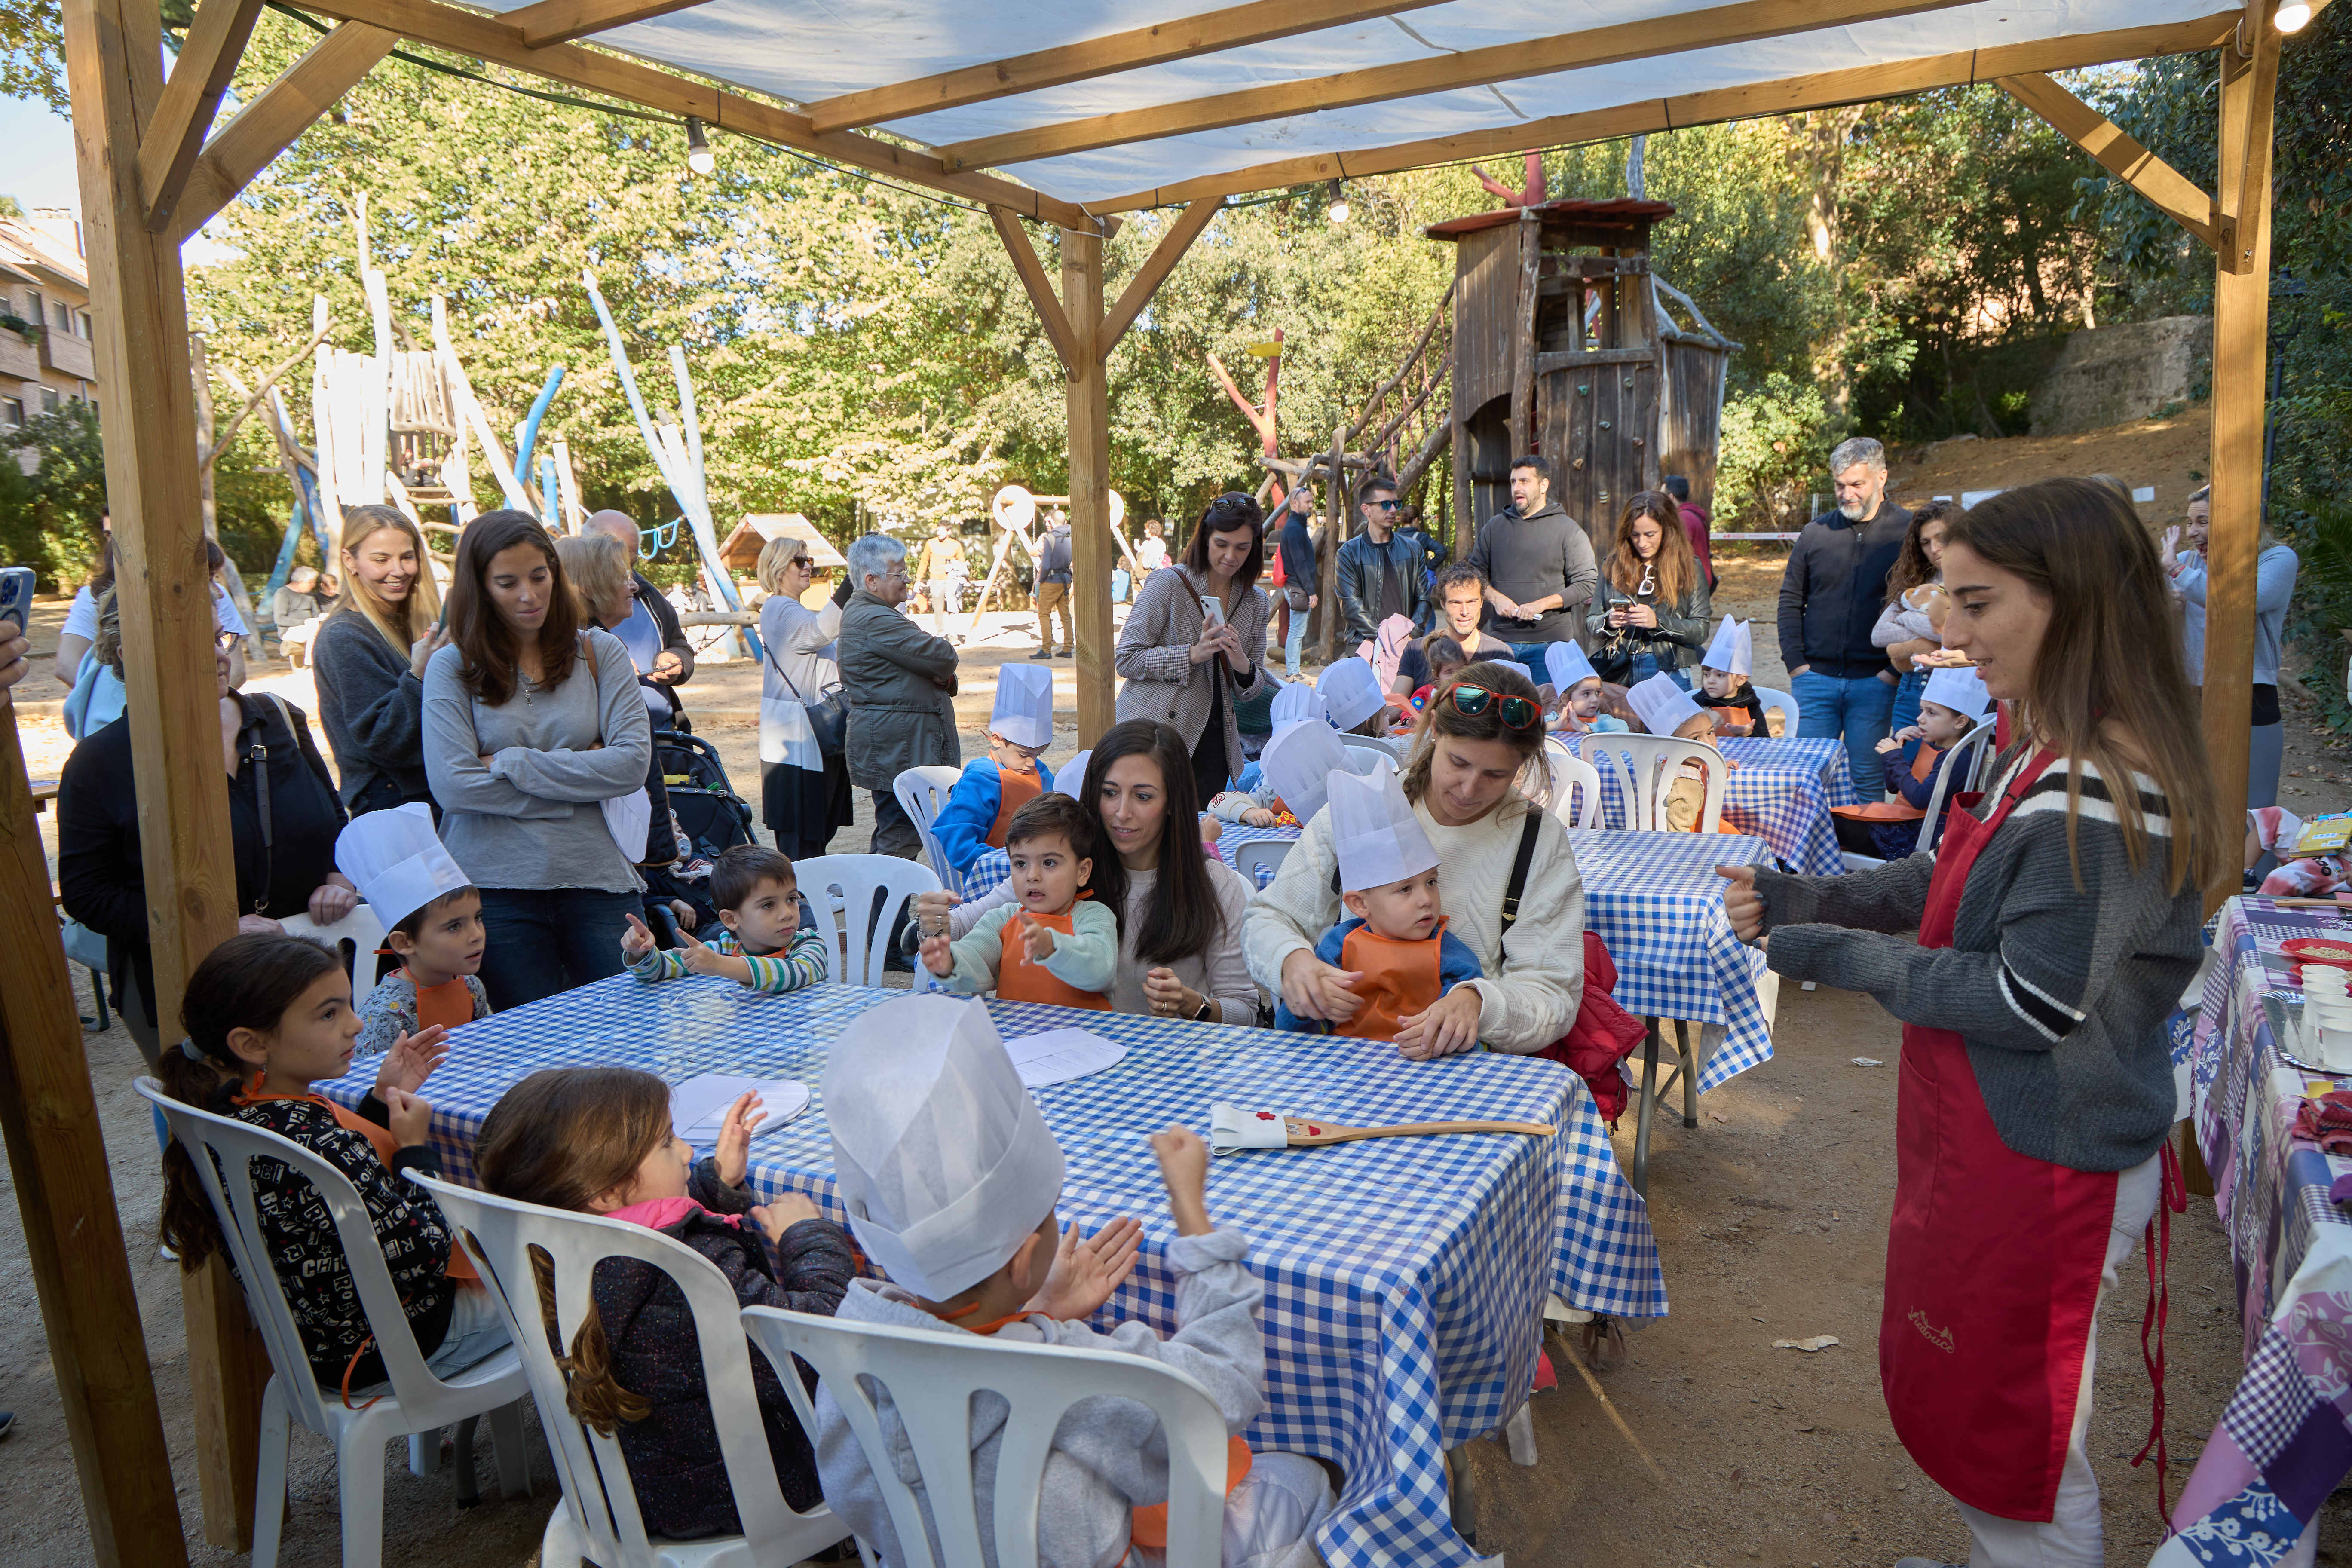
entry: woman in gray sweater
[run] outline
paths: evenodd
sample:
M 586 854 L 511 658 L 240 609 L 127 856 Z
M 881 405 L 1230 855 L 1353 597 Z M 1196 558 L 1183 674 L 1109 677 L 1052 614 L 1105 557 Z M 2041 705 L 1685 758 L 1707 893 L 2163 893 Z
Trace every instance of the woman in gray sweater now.
M 442 605 L 421 533 L 406 517 L 389 506 L 363 505 L 344 508 L 341 558 L 348 587 L 341 608 L 331 613 L 316 632 L 310 650 L 320 722 L 336 760 L 343 801 L 352 816 L 413 802 L 430 802 L 422 737 L 423 675 L 427 658 L 446 640 L 435 627 Z
M 479 976 L 498 1011 L 621 972 L 626 916 L 639 910 L 643 881 L 605 820 L 604 802 L 643 795 L 651 758 L 651 729 L 631 658 L 620 641 L 603 630 L 581 630 L 575 601 L 544 527 L 525 512 L 499 510 L 478 516 L 460 535 L 449 603 L 450 644 L 431 657 L 423 682 L 425 758 L 446 847 L 480 892 L 487 942 Z M 633 840 L 646 841 L 640 818 Z
M 2164 1024 L 2201 958 L 2202 889 L 2234 876 L 2232 827 L 2215 799 L 2157 552 L 2126 501 L 2089 480 L 2053 479 L 2004 492 L 1949 523 L 1942 570 L 1953 603 L 1943 642 L 1977 660 L 1989 692 L 2008 703 L 2020 738 L 1975 816 L 1956 810 L 1938 852 L 1833 879 L 1727 868 L 1727 914 L 1744 939 L 1768 932 L 1769 965 L 1781 975 L 1871 993 L 1904 1024 L 1897 1108 L 1897 1169 L 1880 1334 L 1881 1377 L 1895 1432 L 1916 1461 L 1959 1505 L 1979 1563 L 2097 1563 L 2103 1552 L 2097 1486 L 2085 1454 L 2097 1309 L 2178 1173 L 2167 1135 L 2178 1113 Z

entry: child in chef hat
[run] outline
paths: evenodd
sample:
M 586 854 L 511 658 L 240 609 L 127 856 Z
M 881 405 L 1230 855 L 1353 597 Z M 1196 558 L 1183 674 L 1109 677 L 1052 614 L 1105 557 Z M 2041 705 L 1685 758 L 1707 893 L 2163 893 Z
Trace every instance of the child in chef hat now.
M 1626 700 L 1649 733 L 1701 742 L 1713 756 L 1714 720 L 1670 677 L 1661 672 L 1629 688 Z M 1702 824 L 1708 767 L 1729 767 L 1718 755 L 1714 762 L 1685 761 L 1669 784 L 1663 808 L 1663 829 L 1678 832 L 1697 831 Z M 1727 826 L 1718 825 L 1718 831 L 1732 831 Z
M 1151 1138 L 1176 1231 L 1160 1244 L 1173 1282 L 1177 1331 L 1165 1340 L 1145 1324 L 1126 1321 L 1106 1334 L 1086 1325 L 1131 1271 L 1142 1228 L 1133 1220 L 1115 1220 L 1087 1240 L 1060 1230 L 1055 1213 L 1065 1170 L 1061 1150 L 1016 1072 L 985 1006 L 929 994 L 888 1001 L 856 1016 L 833 1046 L 822 1087 L 838 1193 L 859 1246 L 888 1279 L 856 1279 L 835 1315 L 845 1321 L 1139 1356 L 1179 1367 L 1198 1380 L 1216 1402 L 1229 1434 L 1237 1434 L 1264 1409 L 1263 1285 L 1245 1265 L 1249 1244 L 1236 1228 L 1214 1226 L 1204 1207 L 1206 1145 L 1181 1125 Z M 1156 1415 L 1130 1400 L 1097 1400 L 1077 1406 L 1055 1429 L 1036 1510 L 1038 1560 L 1059 1564 L 1160 1561 L 1170 1466 Z M 1303 1455 L 1250 1454 L 1235 1436 L 1229 1447 L 1223 1562 L 1234 1566 L 1313 1561 L 1305 1545 L 1333 1505 L 1324 1471 Z M 814 1396 L 817 1465 L 828 1505 L 884 1562 L 905 1563 L 893 1519 L 841 1401 L 870 1397 L 886 1442 L 901 1450 L 908 1440 L 888 1390 L 842 1389 L 826 1380 Z M 1005 1434 L 1002 1419 L 971 1423 L 973 1473 L 993 1474 Z
M 1719 625 L 1700 665 L 1700 691 L 1695 696 L 1699 707 L 1709 710 L 1718 734 L 1739 736 L 1777 736 L 1781 733 L 1779 710 L 1766 710 L 1752 684 L 1752 622 L 1737 621 L 1727 614 Z
M 428 805 L 412 803 L 356 816 L 340 832 L 336 847 L 337 867 L 355 884 L 385 930 L 387 945 L 404 963 L 374 986 L 358 1008 L 363 1026 L 353 1048 L 357 1056 L 382 1054 L 400 1037 L 436 1026 L 450 1029 L 492 1014 L 478 972 L 486 942 L 479 895 L 438 838 Z
M 1879 741 L 1875 747 L 1884 768 L 1883 789 L 1897 798 L 1831 808 L 1841 847 L 1880 859 L 1908 857 L 1919 847 L 1920 825 L 1951 748 L 1990 711 L 1992 700 L 1974 668 L 1939 668 L 1931 672 L 1925 687 L 1918 722 Z M 1903 759 L 1902 747 L 1914 739 L 1921 742 L 1909 763 Z
M 988 736 L 991 755 L 967 763 L 932 824 L 931 834 L 944 858 L 960 873 L 966 872 L 984 849 L 1005 847 L 1005 833 L 1015 812 L 1029 800 L 1054 788 L 1054 773 L 1042 763 L 1041 754 L 1053 740 L 1053 674 L 1043 666 L 1008 664 L 1000 668 Z
M 1337 660 L 1321 673 L 1315 687 L 1325 706 L 1330 724 L 1340 731 L 1376 735 L 1381 728 L 1377 722 L 1389 704 L 1371 664 L 1359 656 Z
M 1559 704 L 1554 731 L 1564 734 L 1626 732 L 1630 728 L 1624 721 L 1604 711 L 1607 689 L 1582 649 L 1571 642 L 1555 642 L 1546 648 L 1547 675 Z
M 1260 781 L 1255 790 L 1223 792 L 1212 801 L 1212 815 L 1223 821 L 1274 826 L 1286 814 L 1301 826 L 1324 806 L 1328 781 L 1334 773 L 1357 772 L 1357 757 L 1370 754 L 1348 748 L 1328 725 L 1302 721 L 1278 727 L 1260 755 Z
M 1360 975 L 1351 988 L 1362 1004 L 1350 1019 L 1335 1026 L 1301 1018 L 1277 1001 L 1276 1027 L 1393 1041 L 1403 1018 L 1423 1013 L 1460 983 L 1482 977 L 1483 970 L 1474 952 L 1446 929 L 1439 891 L 1439 858 L 1403 794 L 1392 763 L 1377 757 L 1368 775 L 1337 774 L 1329 780 L 1328 805 L 1345 919 L 1326 931 L 1314 950 L 1318 960 Z

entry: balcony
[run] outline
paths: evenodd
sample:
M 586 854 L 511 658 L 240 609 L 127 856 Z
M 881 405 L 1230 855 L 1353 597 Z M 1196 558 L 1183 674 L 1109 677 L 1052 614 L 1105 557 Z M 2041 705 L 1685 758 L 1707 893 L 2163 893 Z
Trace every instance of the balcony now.
M 13 331 L 0 330 L 0 379 L 31 381 L 38 378 L 41 367 L 39 351 Z
M 89 381 L 96 380 L 93 350 L 88 342 L 50 330 L 42 334 L 39 353 L 42 363 L 55 372 Z

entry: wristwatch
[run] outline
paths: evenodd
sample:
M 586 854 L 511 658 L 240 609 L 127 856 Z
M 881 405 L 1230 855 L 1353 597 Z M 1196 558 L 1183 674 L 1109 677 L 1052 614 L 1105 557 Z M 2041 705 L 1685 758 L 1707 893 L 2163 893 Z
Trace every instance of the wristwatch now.
M 1192 1016 L 1192 1021 L 1210 1021 L 1215 1007 L 1214 999 L 1204 996 L 1202 1005 L 1198 1011 Z

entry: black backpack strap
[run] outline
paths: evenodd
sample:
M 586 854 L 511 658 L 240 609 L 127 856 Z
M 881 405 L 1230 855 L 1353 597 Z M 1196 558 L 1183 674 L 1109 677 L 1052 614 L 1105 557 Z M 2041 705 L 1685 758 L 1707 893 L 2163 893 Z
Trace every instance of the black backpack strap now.
M 1522 833 L 1502 901 L 1498 938 L 1498 958 L 1507 961 L 1507 939 L 1517 918 L 1519 906 L 1530 872 L 1544 815 L 1541 811 L 1530 808 L 1526 816 Z

